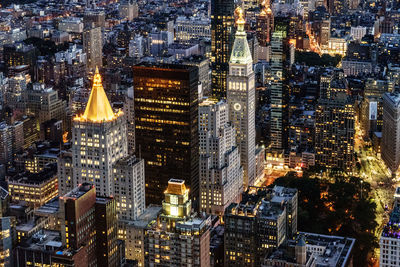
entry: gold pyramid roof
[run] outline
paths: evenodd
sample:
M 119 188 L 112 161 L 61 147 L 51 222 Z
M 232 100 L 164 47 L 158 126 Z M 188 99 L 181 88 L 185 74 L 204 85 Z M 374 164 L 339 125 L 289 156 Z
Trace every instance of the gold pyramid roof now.
M 118 114 L 115 114 L 109 102 L 105 92 L 102 84 L 102 80 L 101 76 L 97 67 L 96 66 L 96 71 L 93 80 L 93 84 L 91 92 L 84 114 L 79 118 L 85 121 L 98 122 L 106 121 L 110 121 L 116 118 Z

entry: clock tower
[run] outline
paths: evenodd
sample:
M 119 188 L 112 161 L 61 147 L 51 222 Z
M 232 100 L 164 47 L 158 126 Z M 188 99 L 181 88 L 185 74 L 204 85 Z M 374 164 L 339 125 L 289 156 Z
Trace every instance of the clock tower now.
M 236 133 L 236 140 L 240 150 L 241 164 L 244 170 L 244 179 L 243 183 L 245 188 L 254 184 L 256 177 L 255 154 L 255 76 L 253 70 L 253 61 L 247 40 L 247 36 L 244 27 L 245 22 L 242 9 L 239 6 L 235 11 L 237 19 L 237 29 L 230 59 L 229 66 L 229 74 L 227 78 L 227 99 L 229 106 L 230 121 L 234 124 Z

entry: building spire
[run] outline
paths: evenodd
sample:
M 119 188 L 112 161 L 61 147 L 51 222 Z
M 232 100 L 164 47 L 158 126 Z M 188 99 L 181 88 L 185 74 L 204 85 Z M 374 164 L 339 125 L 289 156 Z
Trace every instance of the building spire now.
M 241 64 L 247 64 L 251 63 L 252 65 L 252 57 L 249 46 L 247 40 L 247 35 L 244 29 L 245 20 L 244 15 L 242 8 L 238 7 L 235 10 L 237 29 L 230 59 L 230 63 Z
M 96 66 L 95 74 L 93 78 L 93 84 L 91 92 L 84 114 L 80 117 L 82 120 L 94 122 L 111 121 L 118 115 L 114 113 L 109 102 L 104 90 L 102 83 L 102 79 L 97 66 Z

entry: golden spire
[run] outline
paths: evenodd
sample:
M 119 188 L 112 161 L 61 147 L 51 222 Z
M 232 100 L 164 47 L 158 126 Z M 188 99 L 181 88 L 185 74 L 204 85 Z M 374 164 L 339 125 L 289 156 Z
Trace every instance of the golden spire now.
M 265 0 L 263 0 L 261 4 L 262 8 L 261 13 L 261 15 L 271 14 L 272 12 L 272 11 L 270 7 L 269 1 Z
M 235 10 L 235 14 L 237 18 L 236 20 L 236 24 L 239 25 L 244 25 L 245 23 L 244 14 L 243 10 L 239 5 Z
M 97 67 L 96 68 L 95 74 L 93 78 L 93 84 L 90 96 L 84 113 L 79 119 L 86 121 L 96 122 L 109 121 L 113 120 L 119 114 L 114 114 L 110 104 L 106 95 L 102 84 L 102 80 L 101 76 Z

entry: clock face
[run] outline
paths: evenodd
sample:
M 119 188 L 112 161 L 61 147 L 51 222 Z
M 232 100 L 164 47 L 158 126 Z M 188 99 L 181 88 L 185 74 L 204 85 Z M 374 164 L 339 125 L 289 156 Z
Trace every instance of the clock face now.
M 235 103 L 234 105 L 234 109 L 237 111 L 239 111 L 241 108 L 241 104 L 239 103 Z

